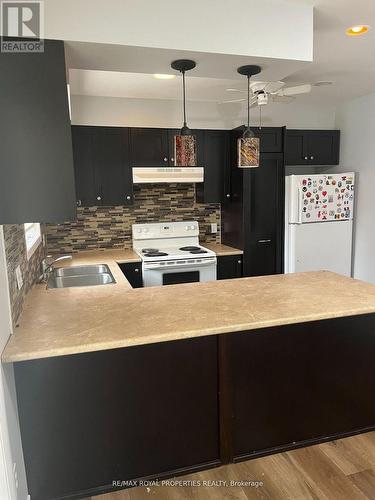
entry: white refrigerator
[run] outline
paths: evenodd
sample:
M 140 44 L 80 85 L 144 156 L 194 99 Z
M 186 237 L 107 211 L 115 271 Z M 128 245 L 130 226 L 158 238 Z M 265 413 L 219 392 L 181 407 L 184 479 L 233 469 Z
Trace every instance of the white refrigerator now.
M 285 261 L 284 272 L 288 273 L 308 271 L 327 270 L 350 276 L 351 272 L 352 250 L 352 235 L 355 176 L 353 172 L 328 175 L 292 175 L 286 177 L 285 201 Z

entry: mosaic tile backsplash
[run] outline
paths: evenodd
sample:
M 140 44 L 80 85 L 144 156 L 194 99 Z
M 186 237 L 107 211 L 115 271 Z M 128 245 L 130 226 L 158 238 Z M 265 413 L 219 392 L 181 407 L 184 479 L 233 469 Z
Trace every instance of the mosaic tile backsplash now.
M 84 250 L 114 248 L 132 248 L 132 237 L 131 232 L 132 224 L 137 223 L 167 222 L 189 220 L 195 220 L 199 222 L 201 242 L 221 242 L 220 231 L 221 217 L 220 204 L 199 204 L 195 202 L 195 184 L 157 184 L 144 186 L 134 186 L 134 204 L 130 206 L 102 207 L 77 207 L 77 221 L 56 225 L 46 225 L 45 231 L 49 253 L 71 253 Z M 210 223 L 217 223 L 218 233 L 210 234 Z
M 3 225 L 4 234 L 5 252 L 7 265 L 7 269 L 12 316 L 13 325 L 16 325 L 18 319 L 22 311 L 24 301 L 28 292 L 39 277 L 41 273 L 41 263 L 45 255 L 45 248 L 41 243 L 28 261 L 27 256 L 24 228 L 24 225 Z M 20 265 L 24 283 L 20 291 L 18 290 L 15 271 L 18 265 Z

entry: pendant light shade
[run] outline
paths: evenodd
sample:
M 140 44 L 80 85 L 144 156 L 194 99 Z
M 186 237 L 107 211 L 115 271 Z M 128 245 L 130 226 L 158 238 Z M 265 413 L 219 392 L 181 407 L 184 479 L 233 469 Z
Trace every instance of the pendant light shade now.
M 260 140 L 254 134 L 250 127 L 250 80 L 251 76 L 258 74 L 261 70 L 260 66 L 250 65 L 238 67 L 238 73 L 247 76 L 247 82 L 248 86 L 247 89 L 248 96 L 247 101 L 247 125 L 243 133 L 242 137 L 238 138 L 237 145 L 238 167 L 243 168 L 254 168 L 259 167 L 260 159 Z
M 187 124 L 186 111 L 186 91 L 185 72 L 195 68 L 196 64 L 193 60 L 177 60 L 171 63 L 171 68 L 178 71 L 182 74 L 183 92 L 183 127 L 181 128 L 180 135 L 176 135 L 174 138 L 174 145 L 175 151 L 174 157 L 176 166 L 196 166 L 197 162 L 197 147 L 196 138 L 192 133 Z

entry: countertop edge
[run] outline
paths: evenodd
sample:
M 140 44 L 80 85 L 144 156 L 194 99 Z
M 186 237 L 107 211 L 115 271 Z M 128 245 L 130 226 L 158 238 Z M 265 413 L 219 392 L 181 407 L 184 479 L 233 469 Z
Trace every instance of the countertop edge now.
M 198 338 L 206 336 L 245 332 L 273 327 L 317 321 L 369 314 L 375 314 L 374 308 L 364 308 L 364 309 L 352 311 L 348 310 L 337 312 L 333 315 L 328 313 L 306 315 L 305 317 L 297 318 L 285 318 L 282 320 L 263 320 L 249 324 L 241 324 L 218 328 L 207 329 L 202 332 L 198 332 L 193 330 L 188 332 L 163 335 L 148 336 L 143 339 L 132 340 L 128 339 L 118 340 L 110 342 L 106 341 L 102 343 L 87 344 L 81 349 L 77 347 L 58 348 L 56 354 L 51 354 L 51 348 L 44 351 L 32 352 L 25 354 L 10 355 L 2 354 L 1 361 L 4 364 L 23 362 L 72 355 L 111 350 L 159 343 L 164 342 Z

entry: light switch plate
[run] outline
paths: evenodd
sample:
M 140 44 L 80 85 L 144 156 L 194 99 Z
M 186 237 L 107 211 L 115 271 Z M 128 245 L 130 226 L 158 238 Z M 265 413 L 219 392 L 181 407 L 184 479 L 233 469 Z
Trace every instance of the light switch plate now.
M 217 232 L 217 223 L 212 223 L 210 224 L 211 230 L 211 234 L 216 234 Z
M 20 265 L 18 265 L 15 271 L 17 284 L 18 290 L 20 290 L 22 288 L 23 284 L 23 279 L 21 270 Z

